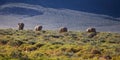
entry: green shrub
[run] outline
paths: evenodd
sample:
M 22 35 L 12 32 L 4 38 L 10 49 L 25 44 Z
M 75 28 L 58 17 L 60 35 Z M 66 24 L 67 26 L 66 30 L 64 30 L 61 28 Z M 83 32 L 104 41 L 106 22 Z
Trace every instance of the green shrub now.
M 41 43 L 38 43 L 34 45 L 39 48 L 45 45 L 46 44 Z
M 22 55 L 21 51 L 15 51 L 17 50 L 13 51 L 12 51 L 9 56 L 11 56 L 11 58 L 21 58 L 22 56 Z
M 38 48 L 34 46 L 29 46 L 27 47 L 23 50 L 30 51 L 34 51 Z
M 64 43 L 62 42 L 52 42 L 52 45 L 61 44 L 59 45 L 64 45 Z
M 8 43 L 8 40 L 0 40 L 0 44 L 4 45 Z
M 9 43 L 7 43 L 11 46 L 19 46 L 23 44 L 23 42 L 19 40 L 12 40 L 14 41 L 9 41 Z
M 120 58 L 120 34 L 118 33 L 112 33 L 104 32 L 100 32 L 95 35 L 93 33 L 89 33 L 76 31 L 71 31 L 64 33 L 60 33 L 57 31 L 41 31 L 37 32 L 32 30 L 22 30 L 22 31 L 10 29 L 0 29 L 0 60 L 97 60 L 101 58 L 103 59 L 108 58 L 110 58 L 112 60 L 119 60 Z

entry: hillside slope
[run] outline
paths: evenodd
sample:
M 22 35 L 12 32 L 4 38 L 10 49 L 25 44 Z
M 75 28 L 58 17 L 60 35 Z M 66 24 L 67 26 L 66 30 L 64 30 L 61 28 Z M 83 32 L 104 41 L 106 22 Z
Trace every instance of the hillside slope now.
M 107 31 L 114 32 L 120 32 L 120 27 L 119 29 L 120 24 L 120 20 L 110 16 L 98 14 L 91 13 L 79 11 L 67 9 L 57 9 L 53 8 L 45 7 L 38 5 L 34 5 L 22 3 L 8 3 L 10 4 L 5 4 L 0 6 L 0 28 L 16 28 L 17 23 L 20 22 L 24 22 L 26 27 L 26 29 L 32 29 L 34 26 L 39 24 L 44 26 L 44 29 L 53 30 L 57 29 L 62 26 L 68 27 L 71 30 L 80 30 L 82 31 L 89 27 L 94 27 L 98 29 L 100 31 L 105 31 L 109 32 Z
M 64 33 L 58 33 L 58 31 L 35 31 L 37 32 L 30 30 L 25 30 L 21 31 L 10 29 L 0 29 L 0 60 L 8 60 L 12 59 L 19 60 L 93 60 L 104 59 L 119 60 L 120 58 L 120 34 L 116 33 L 98 32 L 96 36 L 92 37 L 89 37 L 90 33 L 91 35 L 92 33 L 81 32 L 77 31 L 71 31 Z

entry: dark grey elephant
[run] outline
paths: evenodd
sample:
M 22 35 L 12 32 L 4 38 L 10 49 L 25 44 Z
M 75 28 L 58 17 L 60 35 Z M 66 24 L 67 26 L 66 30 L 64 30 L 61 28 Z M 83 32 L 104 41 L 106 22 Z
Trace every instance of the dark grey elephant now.
M 68 32 L 68 29 L 65 27 L 61 27 L 59 31 L 59 33 Z
M 24 23 L 18 23 L 18 30 L 23 30 L 24 28 Z
M 36 26 L 35 26 L 34 30 L 37 31 L 41 31 L 43 27 L 40 25 Z
M 96 32 L 96 29 L 94 28 L 89 28 L 85 30 L 87 31 L 85 32 Z

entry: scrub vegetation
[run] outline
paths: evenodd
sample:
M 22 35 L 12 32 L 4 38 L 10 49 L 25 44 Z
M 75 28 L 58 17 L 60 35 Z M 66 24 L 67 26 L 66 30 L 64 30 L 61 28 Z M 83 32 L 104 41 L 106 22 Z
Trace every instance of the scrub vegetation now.
M 96 32 L 98 33 L 95 36 L 91 37 L 89 36 L 93 34 L 93 33 L 82 32 L 78 31 L 72 31 L 61 33 L 60 33 L 57 31 L 44 30 L 40 31 L 27 30 L 23 30 L 7 29 L 0 29 L 0 60 L 109 60 L 119 60 L 120 58 L 120 34 L 118 33 L 100 32 Z

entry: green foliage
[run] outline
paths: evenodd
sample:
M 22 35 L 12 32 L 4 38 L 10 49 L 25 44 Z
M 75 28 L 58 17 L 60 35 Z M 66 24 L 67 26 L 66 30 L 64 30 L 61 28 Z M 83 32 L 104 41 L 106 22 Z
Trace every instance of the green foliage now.
M 23 42 L 19 40 L 13 40 L 14 41 L 10 41 L 8 44 L 8 45 L 13 46 L 19 46 L 23 44 Z
M 8 40 L 0 40 L 0 44 L 4 45 L 8 43 Z
M 0 60 L 91 60 L 106 59 L 108 55 L 112 60 L 119 60 L 120 58 L 120 34 L 118 33 L 117 33 L 99 32 L 95 34 L 93 33 L 82 32 L 76 31 L 71 31 L 64 33 L 60 33 L 57 31 L 40 31 L 24 30 L 18 31 L 20 30 L 6 29 L 0 29 Z

